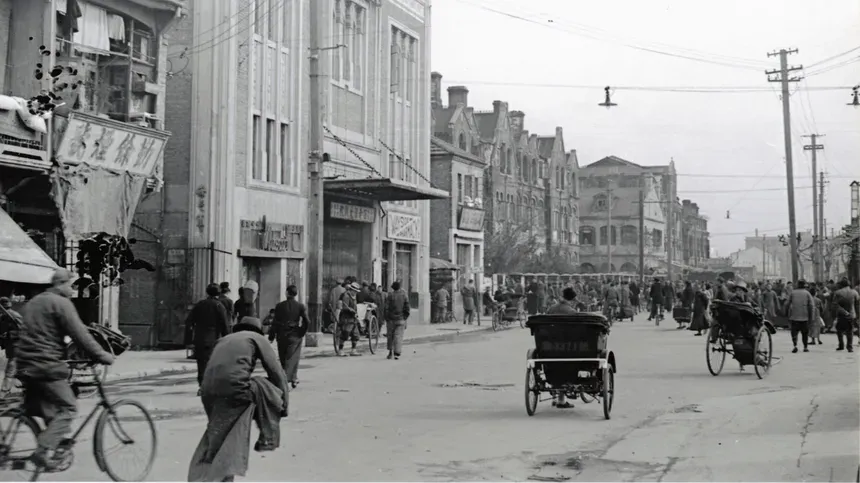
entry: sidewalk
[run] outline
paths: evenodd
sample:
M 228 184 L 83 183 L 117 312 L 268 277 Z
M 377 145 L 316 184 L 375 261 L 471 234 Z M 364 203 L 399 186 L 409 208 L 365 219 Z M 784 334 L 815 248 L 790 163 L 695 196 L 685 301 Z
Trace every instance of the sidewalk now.
M 108 374 L 108 382 L 138 379 L 167 374 L 197 373 L 196 361 L 186 358 L 186 350 L 169 350 L 167 351 L 129 351 L 120 356 Z M 404 336 L 404 344 L 412 344 L 450 341 L 464 335 L 493 329 L 488 319 L 481 326 L 465 325 L 461 323 L 409 325 Z M 321 347 L 302 347 L 302 359 L 322 357 L 330 357 L 335 355 L 331 334 L 325 334 L 321 340 Z M 365 339 L 359 342 L 358 348 L 361 353 L 369 352 L 368 341 Z M 385 337 L 380 337 L 378 353 L 387 351 Z

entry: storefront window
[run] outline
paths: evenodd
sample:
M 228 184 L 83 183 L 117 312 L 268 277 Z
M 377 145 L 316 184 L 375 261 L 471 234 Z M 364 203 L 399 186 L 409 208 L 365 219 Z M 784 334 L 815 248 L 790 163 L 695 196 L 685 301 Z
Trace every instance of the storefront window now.
M 338 280 L 342 280 L 347 277 L 355 277 L 360 281 L 365 280 L 370 281 L 371 275 L 371 249 L 366 232 L 371 225 L 366 223 L 329 220 L 324 227 L 323 286 L 326 292 L 335 286 Z
M 259 287 L 262 287 L 261 278 L 262 270 L 261 263 L 261 259 L 245 258 L 242 263 L 241 285 L 243 286 L 248 281 L 253 281 L 257 283 Z M 256 313 L 260 315 L 260 294 L 258 293 L 255 302 Z
M 413 255 L 414 245 L 404 244 L 397 243 L 396 248 L 396 277 L 401 283 L 402 288 L 408 293 L 412 293 L 414 285 L 413 282 Z

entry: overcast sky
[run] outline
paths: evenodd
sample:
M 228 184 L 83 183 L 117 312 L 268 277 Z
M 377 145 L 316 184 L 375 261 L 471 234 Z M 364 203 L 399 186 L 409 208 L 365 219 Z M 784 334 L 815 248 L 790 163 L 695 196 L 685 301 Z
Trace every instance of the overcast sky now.
M 821 133 L 826 148 L 818 163 L 830 175 L 825 213 L 830 228 L 849 222 L 849 182 L 860 177 L 860 109 L 850 108 L 850 86 L 860 84 L 860 48 L 830 61 L 820 62 L 860 46 L 860 3 L 856 0 L 801 1 L 795 0 L 675 0 L 604 0 L 599 2 L 574 0 L 432 0 L 432 69 L 443 74 L 443 88 L 460 83 L 470 87 L 469 104 L 479 110 L 491 110 L 493 100 L 507 101 L 512 109 L 525 111 L 525 128 L 534 133 L 552 134 L 556 125 L 563 127 L 567 149 L 576 149 L 582 166 L 612 154 L 643 165 L 666 164 L 673 157 L 679 174 L 679 196 L 695 201 L 710 218 L 711 246 L 722 256 L 743 247 L 743 236 L 752 235 L 756 228 L 769 235 L 788 232 L 782 113 L 777 84 L 768 84 L 764 69 L 778 67 L 778 58 L 767 58 L 767 53 L 780 48 L 798 48 L 800 53 L 789 56 L 789 64 L 804 65 L 808 79 L 792 85 L 791 103 L 798 231 L 812 228 L 811 156 L 803 152 L 801 134 Z M 623 87 L 750 87 L 754 92 L 705 93 L 642 91 Z M 618 106 L 609 110 L 599 106 L 605 85 L 617 86 L 612 99 Z M 641 49 L 658 50 L 675 56 L 652 53 Z M 825 87 L 847 87 L 839 90 L 815 90 Z

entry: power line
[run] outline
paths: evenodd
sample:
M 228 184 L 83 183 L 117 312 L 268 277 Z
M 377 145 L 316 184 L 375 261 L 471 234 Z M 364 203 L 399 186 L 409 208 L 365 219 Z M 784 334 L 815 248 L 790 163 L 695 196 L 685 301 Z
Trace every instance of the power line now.
M 771 92 L 772 88 L 761 86 L 612 86 L 613 90 L 657 92 L 704 93 L 750 93 Z M 450 80 L 445 83 L 456 85 L 480 85 L 514 87 L 559 88 L 570 89 L 588 89 L 603 90 L 606 86 L 547 83 L 512 82 L 496 81 L 466 80 Z M 810 86 L 803 90 L 821 91 L 848 90 L 853 86 Z
M 860 61 L 860 56 L 858 56 L 853 58 L 816 70 L 805 75 L 808 77 L 819 75 Z
M 844 52 L 828 57 L 820 61 L 807 65 L 807 68 L 811 68 L 828 62 L 856 51 L 860 50 L 860 45 Z
M 752 191 L 749 189 L 735 189 L 731 190 L 713 190 L 691 191 L 686 190 L 682 191 L 678 191 L 678 193 L 693 194 L 718 193 L 716 194 L 727 193 L 747 193 Z M 783 187 L 781 188 L 763 188 L 755 189 L 754 192 L 771 191 L 787 191 L 788 188 Z M 798 187 L 794 187 L 794 190 L 807 189 L 811 189 L 813 186 L 802 186 Z
M 690 177 L 713 178 L 749 179 L 761 177 L 766 176 L 770 173 L 766 173 L 762 175 L 730 175 L 720 174 L 690 173 L 677 173 L 676 176 L 681 177 Z M 855 179 L 857 176 L 834 176 L 830 175 L 829 178 L 840 179 Z M 811 176 L 795 176 L 795 179 L 802 178 L 811 178 Z
M 681 53 L 675 53 L 662 49 L 640 46 L 629 42 L 616 40 L 614 43 L 620 44 L 629 48 L 661 55 L 728 67 L 749 70 L 760 70 L 761 66 L 746 65 L 724 61 L 715 60 L 716 55 L 710 55 L 706 57 L 697 57 L 693 55 Z M 536 20 L 481 4 L 465 0 L 457 0 L 459 1 L 493 13 L 547 28 L 601 41 L 606 41 L 598 36 L 582 29 L 576 30 L 561 28 L 555 25 L 553 20 L 543 21 Z

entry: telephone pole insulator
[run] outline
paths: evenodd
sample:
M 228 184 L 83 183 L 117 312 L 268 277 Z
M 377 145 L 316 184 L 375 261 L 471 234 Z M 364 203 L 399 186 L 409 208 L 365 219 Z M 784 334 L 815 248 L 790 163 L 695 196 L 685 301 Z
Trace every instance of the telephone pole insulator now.
M 605 93 L 605 99 L 603 103 L 599 103 L 598 105 L 603 107 L 610 108 L 614 106 L 617 106 L 617 103 L 615 103 L 611 102 L 611 87 L 607 85 L 604 89 Z

